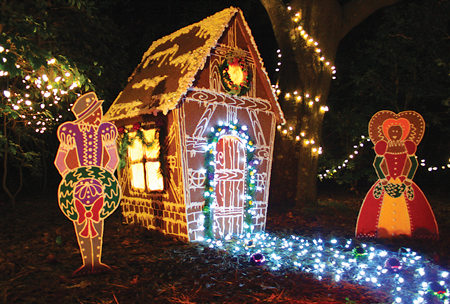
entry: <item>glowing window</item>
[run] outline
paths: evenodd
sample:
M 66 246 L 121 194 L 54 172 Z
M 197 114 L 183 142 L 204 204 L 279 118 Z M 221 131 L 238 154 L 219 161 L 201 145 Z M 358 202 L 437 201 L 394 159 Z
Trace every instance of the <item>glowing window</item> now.
M 140 138 L 136 138 L 136 132 L 130 132 L 129 134 L 130 138 L 135 138 L 132 145 L 128 146 L 128 154 L 130 162 L 131 174 L 131 184 L 133 188 L 138 189 L 152 191 L 160 191 L 164 190 L 164 186 L 163 177 L 161 173 L 161 166 L 159 160 L 160 147 L 159 142 L 159 132 L 155 129 L 143 130 L 144 139 L 148 143 L 153 143 L 149 146 L 145 146 L 142 142 Z

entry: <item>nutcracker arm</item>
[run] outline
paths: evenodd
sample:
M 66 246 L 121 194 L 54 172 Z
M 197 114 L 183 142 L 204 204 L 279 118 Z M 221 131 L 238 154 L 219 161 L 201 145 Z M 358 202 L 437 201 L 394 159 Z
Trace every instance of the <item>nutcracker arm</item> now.
M 383 156 L 379 156 L 377 155 L 376 157 L 373 165 L 380 180 L 385 180 L 386 178 L 386 176 L 381 167 L 381 163 L 383 162 L 384 158 Z
M 411 167 L 407 176 L 407 179 L 412 180 L 415 174 L 418 167 L 418 164 L 417 157 L 414 155 L 410 156 L 409 155 L 409 159 L 411 163 Z
M 56 157 L 54 163 L 61 176 L 64 177 L 70 170 L 65 161 L 68 153 L 70 149 L 70 146 L 61 144 L 59 148 L 58 149 Z

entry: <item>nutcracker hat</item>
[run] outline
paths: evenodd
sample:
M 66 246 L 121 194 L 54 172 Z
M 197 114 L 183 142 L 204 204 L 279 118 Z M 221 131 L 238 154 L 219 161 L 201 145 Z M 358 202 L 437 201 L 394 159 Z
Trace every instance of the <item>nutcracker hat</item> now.
M 81 120 L 87 117 L 91 114 L 101 106 L 103 101 L 98 100 L 97 96 L 95 92 L 89 92 L 79 97 L 74 104 L 72 108 L 72 110 L 78 120 Z

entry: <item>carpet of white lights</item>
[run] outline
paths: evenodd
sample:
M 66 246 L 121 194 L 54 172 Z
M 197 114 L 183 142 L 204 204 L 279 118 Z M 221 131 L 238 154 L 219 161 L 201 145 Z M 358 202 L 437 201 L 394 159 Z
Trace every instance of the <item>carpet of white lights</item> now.
M 273 270 L 294 269 L 311 274 L 319 280 L 344 281 L 355 284 L 362 284 L 374 288 L 379 288 L 386 292 L 390 292 L 394 303 L 416 304 L 421 303 L 439 303 L 450 304 L 449 292 L 447 288 L 449 281 L 449 272 L 411 249 L 402 247 L 396 253 L 385 250 L 378 244 L 361 243 L 345 239 L 335 239 L 327 240 L 306 238 L 292 235 L 284 238 L 273 236 L 267 233 L 242 235 L 238 237 L 228 237 L 222 240 L 205 240 L 209 247 L 228 251 L 232 255 L 247 255 L 250 262 L 255 265 L 262 265 Z

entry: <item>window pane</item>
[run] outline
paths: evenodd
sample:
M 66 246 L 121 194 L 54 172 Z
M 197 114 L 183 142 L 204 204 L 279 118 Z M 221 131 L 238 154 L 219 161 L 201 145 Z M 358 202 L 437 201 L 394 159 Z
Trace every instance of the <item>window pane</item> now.
M 140 139 L 138 138 L 136 138 L 133 142 L 133 144 L 128 147 L 128 152 L 130 159 L 131 162 L 141 161 L 143 157 L 143 153 L 144 153 L 142 144 Z M 136 132 L 130 132 L 129 135 L 130 139 L 134 138 L 136 136 Z
M 160 163 L 158 162 L 146 162 L 145 167 L 146 167 L 147 179 L 147 186 L 148 190 L 153 191 L 157 191 L 164 190 L 163 178 L 160 172 Z
M 144 171 L 144 167 L 142 163 L 137 163 L 135 164 L 131 164 L 131 179 L 132 187 L 145 190 L 145 182 Z
M 158 136 L 159 135 L 156 131 L 156 129 L 152 129 L 148 130 L 145 130 L 144 133 L 145 138 L 148 143 L 154 142 L 153 143 L 150 147 L 146 147 L 145 152 L 146 158 L 149 159 L 157 159 L 159 156 L 159 148 L 160 150 Z

